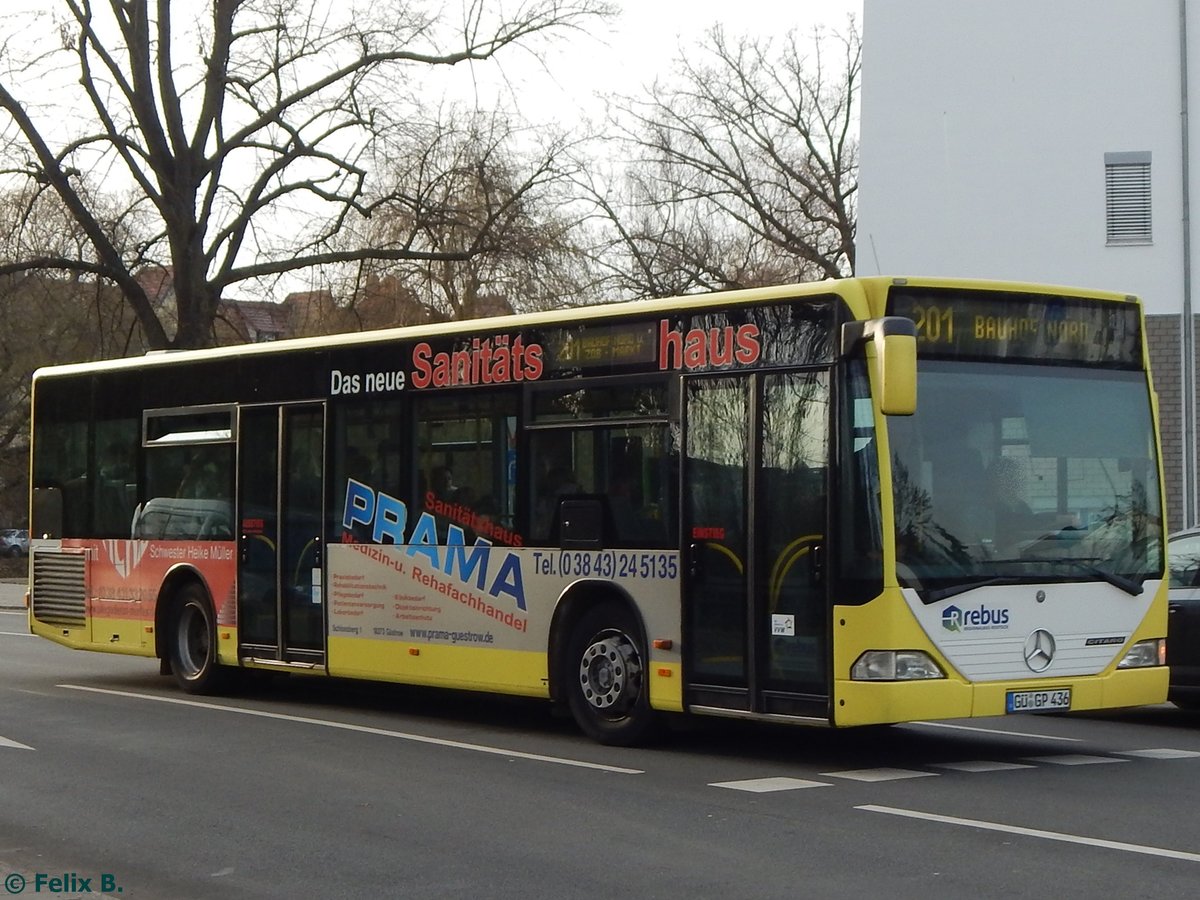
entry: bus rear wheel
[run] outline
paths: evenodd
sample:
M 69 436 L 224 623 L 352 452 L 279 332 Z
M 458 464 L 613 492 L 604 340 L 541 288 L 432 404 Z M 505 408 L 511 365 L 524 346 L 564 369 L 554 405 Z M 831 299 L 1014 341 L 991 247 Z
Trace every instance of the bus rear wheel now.
M 225 684 L 227 671 L 218 665 L 215 620 L 210 603 L 204 591 L 198 584 L 193 583 L 184 587 L 176 597 L 176 606 L 168 632 L 169 638 L 168 652 L 173 675 L 182 689 L 188 693 L 201 694 L 216 692 Z
M 646 653 L 642 645 L 636 621 L 626 609 L 614 604 L 603 604 L 586 612 L 572 630 L 564 667 L 570 711 L 582 731 L 598 742 L 609 745 L 630 746 L 647 741 L 656 730 L 657 718 L 649 704 Z

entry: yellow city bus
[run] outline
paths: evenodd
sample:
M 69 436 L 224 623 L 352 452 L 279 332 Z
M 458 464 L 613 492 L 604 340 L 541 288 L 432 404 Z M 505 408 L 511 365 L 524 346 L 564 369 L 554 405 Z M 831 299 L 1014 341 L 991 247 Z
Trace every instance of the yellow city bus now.
M 65 646 L 157 658 L 187 692 L 216 692 L 246 669 L 367 679 L 546 698 L 569 708 L 585 734 L 612 745 L 642 742 L 668 712 L 838 726 L 1157 704 L 1167 695 L 1163 489 L 1156 419 L 1140 303 L 1130 296 L 1039 285 L 955 280 L 867 278 L 756 289 L 48 368 L 33 377 L 30 630 Z

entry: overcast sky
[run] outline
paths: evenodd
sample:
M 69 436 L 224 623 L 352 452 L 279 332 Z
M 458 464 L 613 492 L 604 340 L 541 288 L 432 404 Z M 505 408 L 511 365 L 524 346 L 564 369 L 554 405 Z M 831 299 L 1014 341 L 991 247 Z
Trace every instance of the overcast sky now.
M 505 48 L 497 59 L 471 67 L 457 66 L 431 73 L 431 88 L 440 83 L 451 97 L 491 109 L 500 97 L 505 107 L 515 107 L 528 120 L 536 123 L 554 120 L 569 124 L 584 116 L 602 117 L 603 105 L 595 99 L 601 94 L 638 94 L 641 87 L 668 73 L 681 48 L 693 47 L 714 24 L 721 24 L 728 34 L 767 37 L 795 31 L 803 42 L 817 25 L 842 32 L 852 14 L 861 28 L 863 0 L 609 0 L 622 11 L 611 23 L 589 25 L 589 33 L 569 33 L 554 39 L 539 61 L 520 47 Z M 14 22 L 27 21 L 33 11 L 62 10 L 62 0 L 7 0 L 0 15 L 10 31 Z M 511 8 L 514 0 L 484 0 Z M 443 10 L 449 20 L 455 17 L 454 3 Z
M 653 0 L 615 0 L 624 10 L 606 34 L 575 35 L 555 43 L 545 57 L 545 67 L 534 65 L 531 60 L 514 55 L 501 62 L 505 82 L 516 94 L 519 110 L 533 122 L 554 118 L 566 121 L 584 115 L 599 115 L 603 110 L 594 97 L 603 93 L 635 94 L 641 86 L 668 72 L 681 47 L 694 46 L 714 24 L 720 23 L 728 34 L 768 37 L 794 31 L 804 39 L 817 24 L 834 31 L 843 31 L 851 14 L 862 28 L 862 0 Z M 459 88 L 467 93 L 478 90 L 483 105 L 492 71 L 460 72 Z

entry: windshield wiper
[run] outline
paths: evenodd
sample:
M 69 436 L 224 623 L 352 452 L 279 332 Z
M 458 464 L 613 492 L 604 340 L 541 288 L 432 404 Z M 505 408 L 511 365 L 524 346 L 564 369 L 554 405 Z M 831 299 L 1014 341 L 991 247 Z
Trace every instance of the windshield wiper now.
M 942 587 L 934 588 L 916 587 L 917 594 L 925 605 L 929 605 L 983 587 L 992 585 L 1029 583 L 1034 576 L 1028 573 L 1021 576 L 1011 575 L 982 576 L 968 579 Z M 1142 583 L 1126 576 L 1108 570 L 1089 560 L 1065 558 L 1042 561 L 1045 562 L 1066 564 L 1106 582 L 1133 596 L 1139 596 L 1144 590 Z M 1027 559 L 997 559 L 989 561 L 993 564 L 1002 563 L 1029 563 Z
M 1099 578 L 1133 596 L 1139 596 L 1144 590 L 1142 583 L 1117 573 L 1108 570 L 1091 562 L 1079 559 L 1064 558 L 1053 561 L 1075 566 L 1082 571 Z
M 992 576 L 978 578 L 939 588 L 929 589 L 917 589 L 918 597 L 927 605 L 986 586 L 1001 584 L 1016 584 L 1026 582 L 1027 578 L 1008 576 Z

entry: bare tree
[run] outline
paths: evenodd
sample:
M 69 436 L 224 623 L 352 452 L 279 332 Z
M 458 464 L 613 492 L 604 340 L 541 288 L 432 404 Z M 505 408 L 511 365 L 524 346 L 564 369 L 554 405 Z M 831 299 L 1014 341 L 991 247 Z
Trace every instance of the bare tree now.
M 48 268 L 86 273 L 118 285 L 152 347 L 192 347 L 210 343 L 222 291 L 249 279 L 273 277 L 314 266 L 370 259 L 463 261 L 480 252 L 488 237 L 484 231 L 448 250 L 425 240 L 434 229 L 413 230 L 412 241 L 384 248 L 336 246 L 333 239 L 349 216 L 368 216 L 383 206 L 400 206 L 414 219 L 435 222 L 445 214 L 443 197 L 396 187 L 391 193 L 373 189 L 369 162 L 380 141 L 405 132 L 419 76 L 433 67 L 485 61 L 511 45 L 530 47 L 610 12 L 602 0 L 518 0 L 511 4 L 466 0 L 457 21 L 426 15 L 417 0 L 303 4 L 286 0 L 211 0 L 202 7 L 161 0 L 63 0 L 58 29 L 62 46 L 31 57 L 17 49 L 29 45 L 30 22 L 14 19 L 6 40 L 0 36 L 0 106 L 10 117 L 5 158 L 18 161 L 0 174 L 24 178 L 57 195 L 87 236 L 87 252 L 20 259 L 0 267 L 0 274 Z M 86 186 L 115 182 L 136 192 L 122 218 L 141 222 L 139 239 L 127 245 L 115 241 Z M 86 101 L 69 115 L 33 100 L 63 71 L 72 71 Z M 158 308 L 136 273 L 147 266 L 171 272 L 175 310 Z
M 655 84 L 644 98 L 618 100 L 615 122 L 631 158 L 620 195 L 591 181 L 586 186 L 610 224 L 610 240 L 603 252 L 619 292 L 643 296 L 742 287 L 782 280 L 807 280 L 848 275 L 854 268 L 854 200 L 857 189 L 856 105 L 861 63 L 861 41 L 852 19 L 844 36 L 815 32 L 811 54 L 806 54 L 793 33 L 780 42 L 744 37 L 731 41 L 719 27 L 710 31 L 704 44 L 679 60 L 672 80 Z M 831 45 L 836 47 L 837 65 L 830 65 Z
M 69 272 L 62 276 L 25 272 L 0 277 L 0 415 L 0 525 L 23 521 L 27 512 L 28 436 L 31 375 L 38 366 L 124 354 L 145 349 L 139 342 L 135 318 L 113 286 Z M 33 192 L 0 194 L 0 261 L 14 259 L 14 253 L 30 253 L 41 256 L 70 255 L 87 241 L 81 230 L 52 194 Z
M 437 252 L 436 258 L 393 261 L 389 259 L 365 260 L 355 265 L 334 292 L 346 298 L 364 327 L 425 321 L 452 320 L 577 304 L 585 301 L 592 276 L 575 236 L 583 210 L 570 200 L 574 171 L 572 138 L 519 126 L 501 112 L 486 113 L 451 107 L 420 129 L 414 128 L 403 145 L 389 146 L 387 158 L 379 162 L 383 189 L 390 198 L 405 192 L 423 199 L 406 205 L 392 202 L 376 207 L 371 218 L 344 222 L 344 237 L 353 243 L 388 249 L 419 245 Z M 421 207 L 438 209 L 440 215 L 416 214 Z

